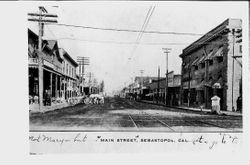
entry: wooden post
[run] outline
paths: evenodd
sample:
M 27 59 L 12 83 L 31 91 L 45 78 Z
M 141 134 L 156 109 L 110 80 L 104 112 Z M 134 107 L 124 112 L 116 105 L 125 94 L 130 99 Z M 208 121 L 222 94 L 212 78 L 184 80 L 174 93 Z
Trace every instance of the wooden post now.
M 56 77 L 55 82 L 55 96 L 57 99 L 58 95 L 58 85 L 57 87 L 58 83 L 58 75 L 55 75 L 55 79 Z
M 53 89 L 52 85 L 53 81 L 52 82 L 53 74 L 51 71 L 50 76 L 50 90 L 51 102 L 52 104 L 52 89 Z
M 39 76 L 38 80 L 39 86 L 38 85 L 39 91 L 39 109 L 41 112 L 43 105 L 43 80 L 44 82 L 43 77 L 43 66 L 42 68 L 43 62 L 43 58 L 41 57 L 42 49 L 42 25 L 41 21 L 42 17 L 40 16 L 39 15 L 39 20 L 38 25 L 39 29 L 38 44 L 38 52 L 39 50 L 38 59 L 38 78 Z M 42 12 L 42 10 L 40 7 L 39 9 L 39 13 L 41 16 Z

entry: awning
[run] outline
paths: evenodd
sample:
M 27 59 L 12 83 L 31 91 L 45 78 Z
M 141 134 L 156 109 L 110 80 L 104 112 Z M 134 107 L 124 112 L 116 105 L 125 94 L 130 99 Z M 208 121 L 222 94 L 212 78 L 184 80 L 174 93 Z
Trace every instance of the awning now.
M 207 83 L 206 81 L 204 85 L 206 86 L 211 87 L 212 87 L 213 81 L 211 78 Z
M 31 64 L 30 63 L 28 67 L 31 68 L 38 68 L 38 65 Z
M 204 79 L 196 88 L 196 90 L 204 90 L 205 83 Z
M 198 62 L 200 58 L 198 58 L 194 60 L 191 65 L 195 66 L 196 64 L 197 66 L 197 62 Z
M 212 57 L 222 57 L 223 55 L 223 47 L 220 48 L 214 53 Z
M 152 93 L 150 93 L 145 96 L 153 96 L 155 94 Z
M 219 78 L 212 86 L 212 88 L 221 89 L 222 87 L 223 82 L 222 78 Z
M 204 61 L 206 57 L 207 56 L 202 56 L 197 62 L 196 64 L 198 65 L 199 64 L 203 62 L 204 62 Z
M 198 86 L 197 84 L 196 90 L 204 90 L 205 85 L 206 86 L 209 87 L 212 87 L 213 81 L 212 79 L 210 80 L 207 82 L 206 82 L 203 80 Z
M 208 60 L 212 60 L 212 58 L 214 54 L 213 50 L 212 52 L 209 53 L 204 60 L 204 61 Z

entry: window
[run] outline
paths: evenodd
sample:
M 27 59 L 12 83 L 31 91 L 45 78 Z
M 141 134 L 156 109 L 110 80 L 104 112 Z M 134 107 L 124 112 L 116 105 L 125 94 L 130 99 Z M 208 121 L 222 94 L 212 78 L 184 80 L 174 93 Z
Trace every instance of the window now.
M 72 77 L 74 77 L 74 71 L 72 66 Z
M 66 64 L 66 74 L 68 74 L 68 64 Z
M 242 53 L 242 45 L 239 45 L 239 52 Z
M 213 64 L 213 60 L 209 60 L 209 66 L 212 66 Z
M 71 66 L 69 66 L 69 77 L 71 74 Z
M 201 63 L 201 68 L 205 68 L 205 63 L 203 63 L 205 62 Z
M 65 62 L 63 62 L 63 74 L 65 71 Z
M 223 62 L 223 56 L 219 56 L 221 57 L 217 57 L 218 64 L 219 63 Z
M 196 64 L 195 66 L 195 70 L 198 70 L 198 66 Z

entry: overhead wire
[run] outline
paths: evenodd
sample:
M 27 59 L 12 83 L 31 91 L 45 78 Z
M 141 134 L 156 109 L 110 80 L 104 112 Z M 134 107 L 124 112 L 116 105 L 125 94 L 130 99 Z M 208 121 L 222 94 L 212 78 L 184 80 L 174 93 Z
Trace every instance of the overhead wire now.
M 134 45 L 130 56 L 127 61 L 126 66 L 128 62 L 130 62 L 138 46 L 143 35 L 143 30 L 144 32 L 147 27 L 150 19 L 154 11 L 155 7 L 154 5 L 153 9 L 151 5 L 148 11 L 145 19 L 140 32 L 137 37 L 136 43 Z
M 132 29 L 126 29 L 110 28 L 95 27 L 89 26 L 78 25 L 74 25 L 59 23 L 55 24 L 51 23 L 45 23 L 46 25 L 57 26 L 63 26 L 68 27 L 81 28 L 86 29 L 99 30 L 110 31 L 123 32 L 127 32 L 136 33 L 140 32 L 140 30 Z M 197 36 L 201 36 L 205 34 L 197 33 L 180 32 L 167 31 L 169 32 L 165 31 L 154 31 L 150 30 L 152 31 L 143 31 L 143 33 L 154 34 L 160 34 L 177 35 L 182 35 Z
M 145 29 L 145 27 L 148 22 L 148 20 L 151 14 L 150 14 L 152 11 L 152 7 L 151 5 L 147 13 L 142 26 L 140 31 L 138 35 L 137 36 L 136 42 L 135 43 L 131 52 L 131 57 L 129 57 L 129 61 L 130 60 L 134 53 L 137 48 L 138 45 L 141 38 L 142 34 Z
M 114 44 L 129 45 L 133 45 L 137 43 L 135 42 L 131 42 L 117 41 L 101 40 L 92 40 L 84 39 L 74 38 L 62 37 L 64 38 L 50 39 L 53 40 L 72 40 L 86 42 L 100 43 L 109 44 Z M 190 43 L 180 42 L 181 43 L 175 42 L 164 42 L 160 43 L 154 42 L 141 42 L 138 44 L 143 45 L 187 45 L 191 43 L 189 42 Z M 232 43 L 230 42 L 221 42 L 217 41 L 219 42 L 199 42 L 191 44 L 193 45 L 198 45 L 210 43 L 215 44 L 228 43 Z

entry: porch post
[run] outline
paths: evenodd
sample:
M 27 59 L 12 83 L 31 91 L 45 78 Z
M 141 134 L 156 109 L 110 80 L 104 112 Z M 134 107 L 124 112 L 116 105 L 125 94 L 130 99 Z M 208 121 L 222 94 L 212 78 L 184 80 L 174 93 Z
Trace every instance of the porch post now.
M 52 104 L 52 84 L 53 80 L 52 82 L 53 74 L 54 73 L 50 72 L 50 94 L 51 98 L 50 96 L 51 102 Z
M 59 95 L 60 99 L 62 95 L 61 92 L 61 87 L 62 79 L 60 75 L 59 80 Z
M 59 97 L 58 96 L 58 85 L 57 87 L 58 83 L 58 75 L 55 75 L 55 79 L 56 77 L 55 82 L 55 98 Z

